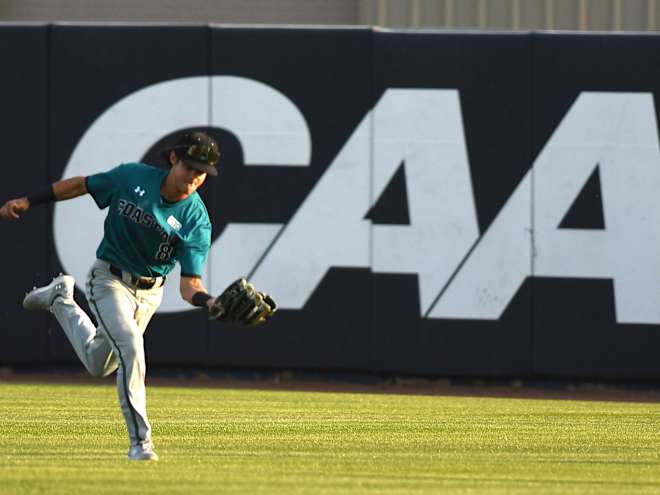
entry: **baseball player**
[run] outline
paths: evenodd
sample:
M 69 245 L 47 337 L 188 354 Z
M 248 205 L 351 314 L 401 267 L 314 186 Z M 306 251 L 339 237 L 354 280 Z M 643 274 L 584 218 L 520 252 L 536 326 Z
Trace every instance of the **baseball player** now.
M 85 294 L 98 323 L 97 328 L 73 299 L 75 282 L 72 276 L 59 275 L 48 285 L 34 289 L 25 296 L 22 306 L 28 310 L 49 310 L 59 322 L 79 358 L 91 375 L 102 378 L 117 370 L 117 387 L 120 406 L 127 426 L 130 444 L 128 460 L 157 460 L 146 410 L 145 374 L 146 370 L 143 335 L 149 322 L 162 300 L 162 288 L 166 277 L 178 261 L 181 268 L 180 289 L 181 297 L 192 305 L 209 309 L 209 319 L 229 320 L 252 325 L 266 321 L 276 310 L 275 300 L 240 278 L 218 297 L 212 297 L 204 287 L 201 277 L 211 243 L 211 226 L 206 208 L 197 191 L 209 175 L 216 176 L 219 153 L 217 143 L 202 131 L 183 134 L 174 147 L 163 151 L 170 169 L 162 169 L 139 163 L 123 164 L 109 171 L 85 177 L 74 177 L 56 182 L 43 191 L 8 201 L 0 209 L 0 218 L 12 220 L 35 205 L 74 198 L 89 193 L 100 209 L 108 209 L 104 225 L 104 236 L 96 252 L 97 259 L 87 275 Z

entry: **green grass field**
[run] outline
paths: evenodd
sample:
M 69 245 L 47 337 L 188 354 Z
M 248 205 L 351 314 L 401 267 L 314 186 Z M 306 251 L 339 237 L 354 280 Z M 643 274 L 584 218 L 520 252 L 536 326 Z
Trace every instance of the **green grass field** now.
M 126 461 L 127 442 L 114 388 L 106 382 L 94 385 L 0 383 L 0 495 L 11 494 L 226 493 L 259 493 L 362 494 L 457 493 L 461 494 L 574 493 L 660 493 L 660 404 L 561 401 L 400 395 L 149 387 L 148 402 L 157 450 L 162 460 L 156 463 Z

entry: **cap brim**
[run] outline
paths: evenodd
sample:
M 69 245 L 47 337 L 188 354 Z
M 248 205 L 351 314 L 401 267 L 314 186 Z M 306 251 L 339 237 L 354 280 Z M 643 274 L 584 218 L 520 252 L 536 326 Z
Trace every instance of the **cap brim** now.
M 201 172 L 203 172 L 213 176 L 218 176 L 217 168 L 214 166 L 204 162 L 200 162 L 190 158 L 186 157 L 187 158 L 180 158 L 182 161 L 192 168 Z

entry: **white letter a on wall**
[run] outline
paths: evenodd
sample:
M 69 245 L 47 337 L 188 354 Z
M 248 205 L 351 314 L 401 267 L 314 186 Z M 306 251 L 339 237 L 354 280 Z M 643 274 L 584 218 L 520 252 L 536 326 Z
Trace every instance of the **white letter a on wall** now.
M 660 323 L 660 157 L 657 126 L 652 95 L 643 93 L 583 93 L 578 98 L 540 154 L 533 166 L 484 235 L 470 256 L 430 313 L 430 317 L 498 319 L 527 276 L 613 279 L 617 322 L 625 323 Z M 605 230 L 559 229 L 559 224 L 597 165 L 600 171 Z M 533 210 L 533 235 L 534 258 L 524 254 L 532 248 L 532 240 L 527 234 L 532 216 Z

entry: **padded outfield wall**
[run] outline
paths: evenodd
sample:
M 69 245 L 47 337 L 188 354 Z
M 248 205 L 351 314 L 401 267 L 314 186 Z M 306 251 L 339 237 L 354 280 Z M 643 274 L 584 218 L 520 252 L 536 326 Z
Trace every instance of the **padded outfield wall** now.
M 142 160 L 158 164 L 158 151 L 183 129 L 207 128 L 222 146 L 221 173 L 201 190 L 215 228 L 205 283 L 215 293 L 242 274 L 276 297 L 282 309 L 272 322 L 256 330 L 209 324 L 204 314 L 179 300 L 177 274 L 168 279 L 165 299 L 146 335 L 148 362 L 157 365 L 330 369 L 463 376 L 564 376 L 614 378 L 660 378 L 660 159 L 655 94 L 660 82 L 660 35 L 388 31 L 359 28 L 266 28 L 217 26 L 55 25 L 0 25 L 0 52 L 6 68 L 0 81 L 3 116 L 0 122 L 5 161 L 1 198 L 14 197 L 64 177 L 97 173 L 123 162 Z M 25 313 L 19 305 L 25 290 L 64 270 L 78 279 L 77 300 L 84 306 L 83 283 L 102 233 L 103 214 L 89 197 L 31 210 L 19 223 L 1 223 L 5 284 L 0 315 L 0 360 L 3 364 L 76 362 L 73 352 L 51 315 Z

